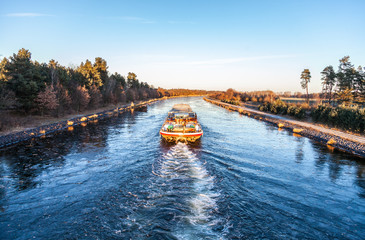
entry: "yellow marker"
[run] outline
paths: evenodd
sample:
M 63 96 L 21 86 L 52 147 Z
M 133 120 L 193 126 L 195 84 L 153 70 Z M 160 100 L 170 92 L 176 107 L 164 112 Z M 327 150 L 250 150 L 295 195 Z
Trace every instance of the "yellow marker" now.
M 87 124 L 86 122 L 82 122 L 81 125 L 82 126 L 84 127 L 88 125 Z
M 299 133 L 303 131 L 303 129 L 299 129 L 295 128 L 293 130 L 294 133 Z
M 279 128 L 283 128 L 285 125 L 283 123 L 279 123 L 277 124 Z
M 66 123 L 70 126 L 72 126 L 74 122 L 73 121 L 69 121 Z
M 39 133 L 41 134 L 45 134 L 45 130 L 40 130 Z
M 327 141 L 327 145 L 335 145 L 337 143 L 332 137 L 331 139 Z
M 302 137 L 302 136 L 296 133 L 293 133 L 293 136 L 296 137 Z
M 80 120 L 81 121 L 83 122 L 88 120 L 87 119 L 86 117 L 82 117 Z
M 334 152 L 335 149 L 336 148 L 330 145 L 327 145 L 327 148 L 332 152 Z

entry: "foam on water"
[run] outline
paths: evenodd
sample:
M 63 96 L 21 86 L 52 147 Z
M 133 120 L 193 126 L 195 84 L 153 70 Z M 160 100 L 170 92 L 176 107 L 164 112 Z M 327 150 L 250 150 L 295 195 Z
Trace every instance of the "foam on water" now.
M 215 226 L 221 222 L 219 218 L 214 214 L 217 210 L 217 200 L 220 195 L 213 190 L 214 186 L 214 177 L 210 175 L 205 166 L 206 163 L 201 161 L 191 149 L 185 143 L 179 143 L 166 152 L 154 167 L 153 170 L 154 174 L 168 181 L 173 179 L 178 180 L 185 180 L 189 181 L 189 194 L 180 197 L 185 199 L 185 203 L 188 207 L 188 211 L 181 218 L 174 231 L 175 238 L 184 239 L 201 239 L 205 238 L 212 239 L 221 239 L 224 237 L 213 231 L 213 226 Z

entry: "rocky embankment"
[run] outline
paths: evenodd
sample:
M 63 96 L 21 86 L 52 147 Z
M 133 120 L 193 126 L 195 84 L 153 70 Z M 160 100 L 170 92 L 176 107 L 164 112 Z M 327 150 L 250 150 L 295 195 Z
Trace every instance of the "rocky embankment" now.
M 239 112 L 241 114 L 263 121 L 270 123 L 277 126 L 279 128 L 285 129 L 292 132 L 298 135 L 310 138 L 319 142 L 325 144 L 331 149 L 336 148 L 365 158 L 365 138 L 335 130 L 329 129 L 305 122 L 297 121 L 264 112 L 259 111 L 240 106 L 237 106 L 221 102 L 220 101 L 208 98 L 204 98 L 204 100 L 211 103 L 230 110 Z
M 88 122 L 96 122 L 96 121 L 114 116 L 119 113 L 132 110 L 144 110 L 146 107 L 146 105 L 159 100 L 160 99 L 152 99 L 152 100 L 140 102 L 134 105 L 133 103 L 117 108 L 83 116 L 79 116 L 68 120 L 62 121 L 55 123 L 41 126 L 23 131 L 2 136 L 0 136 L 0 148 L 4 147 L 34 138 L 45 136 L 45 135 L 66 129 L 72 130 L 73 126 L 85 124 Z

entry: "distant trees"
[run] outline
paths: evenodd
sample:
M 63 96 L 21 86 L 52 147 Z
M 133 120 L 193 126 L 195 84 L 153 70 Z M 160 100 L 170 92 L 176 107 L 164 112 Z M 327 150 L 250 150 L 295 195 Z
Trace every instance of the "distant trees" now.
M 306 90 L 307 105 L 308 103 L 309 105 L 309 99 L 308 86 L 311 78 L 311 74 L 309 70 L 310 69 L 304 69 L 301 74 L 301 87 Z
M 240 94 L 241 98 L 241 100 L 245 102 L 249 101 L 256 102 L 270 102 L 276 99 L 277 97 L 277 96 L 273 91 L 267 90 L 265 91 L 259 91 L 243 92 Z
M 224 92 L 216 92 L 209 95 L 211 97 L 221 101 L 237 105 L 239 105 L 240 101 L 245 102 L 251 101 L 252 102 L 270 102 L 277 98 L 276 94 L 272 91 L 266 90 L 268 91 L 263 91 L 241 92 L 237 92 L 231 88 Z
M 159 97 L 168 96 L 166 97 L 181 96 L 198 96 L 207 95 L 213 93 L 214 91 L 199 90 L 183 89 L 167 89 L 159 88 L 157 89 Z

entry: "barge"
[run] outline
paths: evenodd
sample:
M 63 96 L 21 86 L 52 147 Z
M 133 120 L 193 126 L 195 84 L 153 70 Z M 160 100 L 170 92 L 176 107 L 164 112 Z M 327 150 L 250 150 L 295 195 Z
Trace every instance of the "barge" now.
M 192 111 L 191 107 L 187 104 L 175 104 L 169 112 L 167 117 L 164 123 L 161 128 L 160 133 L 161 137 L 168 142 L 195 142 L 201 138 L 203 134 L 203 130 L 198 122 L 196 113 Z

